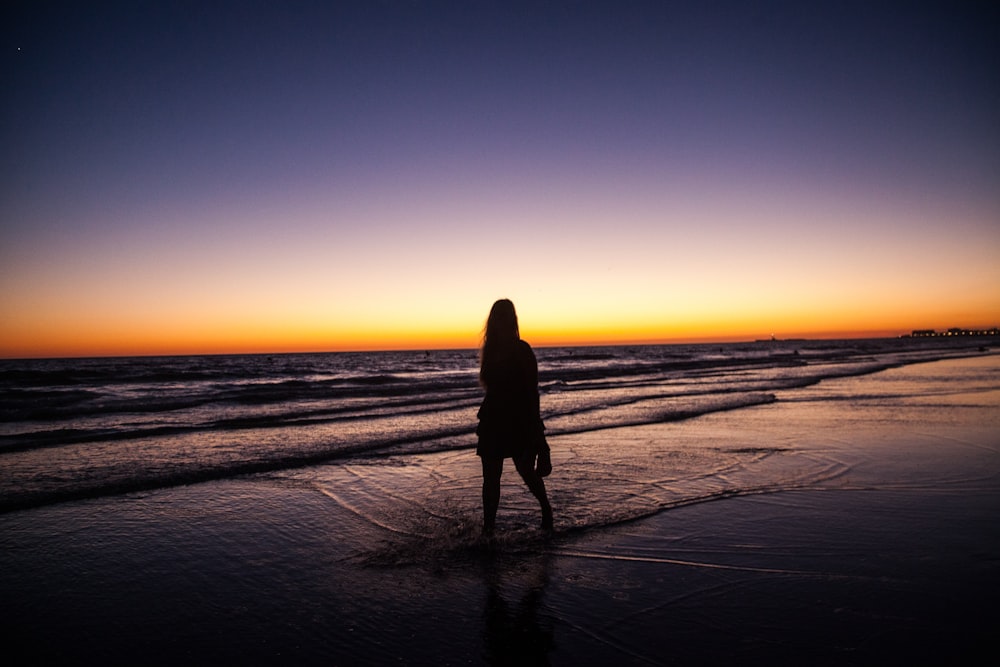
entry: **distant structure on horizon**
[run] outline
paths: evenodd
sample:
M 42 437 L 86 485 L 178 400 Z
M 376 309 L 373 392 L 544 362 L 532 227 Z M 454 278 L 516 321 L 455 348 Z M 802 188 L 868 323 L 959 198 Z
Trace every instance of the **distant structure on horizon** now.
M 1000 328 L 996 327 L 989 329 L 968 329 L 955 327 L 939 332 L 933 329 L 927 329 L 913 330 L 912 333 L 905 337 L 949 337 L 972 336 L 1000 336 Z

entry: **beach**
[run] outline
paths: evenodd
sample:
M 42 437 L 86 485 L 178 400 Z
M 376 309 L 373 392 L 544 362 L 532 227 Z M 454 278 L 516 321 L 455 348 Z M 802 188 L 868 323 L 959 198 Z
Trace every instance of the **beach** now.
M 507 464 L 495 543 L 479 539 L 479 462 L 468 448 L 319 464 L 40 506 L 0 514 L 0 571 L 4 624 L 25 664 L 636 664 L 871 664 L 888 662 L 976 664 L 999 620 L 993 604 L 1000 582 L 1000 356 L 988 355 L 920 363 L 778 391 L 774 401 L 680 420 L 551 435 L 554 471 L 547 481 L 557 518 L 554 536 L 541 534 L 533 500 Z

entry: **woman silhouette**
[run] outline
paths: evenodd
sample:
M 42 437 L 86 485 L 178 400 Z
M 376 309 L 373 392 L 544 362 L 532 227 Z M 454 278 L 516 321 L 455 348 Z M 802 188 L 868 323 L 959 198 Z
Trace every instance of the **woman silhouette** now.
M 477 453 L 481 458 L 483 478 L 484 535 L 492 536 L 500 497 L 500 483 L 504 459 L 512 458 L 518 472 L 541 506 L 543 530 L 553 530 L 553 516 L 542 477 L 552 471 L 539 408 L 538 375 L 536 358 L 529 344 L 520 339 L 516 312 L 510 300 L 502 299 L 494 302 L 486 324 L 480 358 L 480 381 L 485 389 L 485 397 L 479 410 L 478 441 Z M 539 459 L 539 469 L 535 469 L 536 455 Z

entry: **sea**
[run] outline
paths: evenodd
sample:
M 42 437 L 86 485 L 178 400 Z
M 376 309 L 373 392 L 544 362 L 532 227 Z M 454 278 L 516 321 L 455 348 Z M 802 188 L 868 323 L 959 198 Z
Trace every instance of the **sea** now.
M 545 482 L 554 511 L 555 531 L 541 531 L 539 504 L 507 462 L 494 536 L 482 536 L 481 467 L 474 450 L 477 407 L 481 401 L 476 350 L 30 360 L 0 360 L 0 620 L 9 637 L 8 653 L 43 665 L 226 664 L 252 665 L 685 664 L 972 664 L 992 645 L 998 618 L 991 603 L 1000 581 L 996 519 L 1000 501 L 1000 359 L 989 336 L 852 340 L 788 340 L 696 345 L 537 348 L 542 409 L 554 467 Z
M 255 475 L 273 474 L 313 467 L 386 462 L 404 466 L 412 457 L 450 451 L 472 455 L 477 409 L 483 395 L 477 379 L 477 350 L 458 350 L 7 360 L 0 361 L 0 512 Z M 764 341 L 720 344 L 537 348 L 542 414 L 550 439 L 571 436 L 584 439 L 617 427 L 687 421 L 711 413 L 745 410 L 780 400 L 790 390 L 818 386 L 832 379 L 866 375 L 896 367 L 941 359 L 988 354 L 990 341 L 979 338 L 907 338 Z M 981 380 L 994 389 L 995 377 Z

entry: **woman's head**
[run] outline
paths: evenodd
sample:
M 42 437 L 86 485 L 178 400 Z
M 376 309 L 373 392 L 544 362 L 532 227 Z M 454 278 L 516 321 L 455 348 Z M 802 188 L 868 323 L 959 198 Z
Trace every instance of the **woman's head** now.
M 493 304 L 486 325 L 484 340 L 484 346 L 494 343 L 511 342 L 519 339 L 518 321 L 514 305 L 509 299 L 500 299 Z

